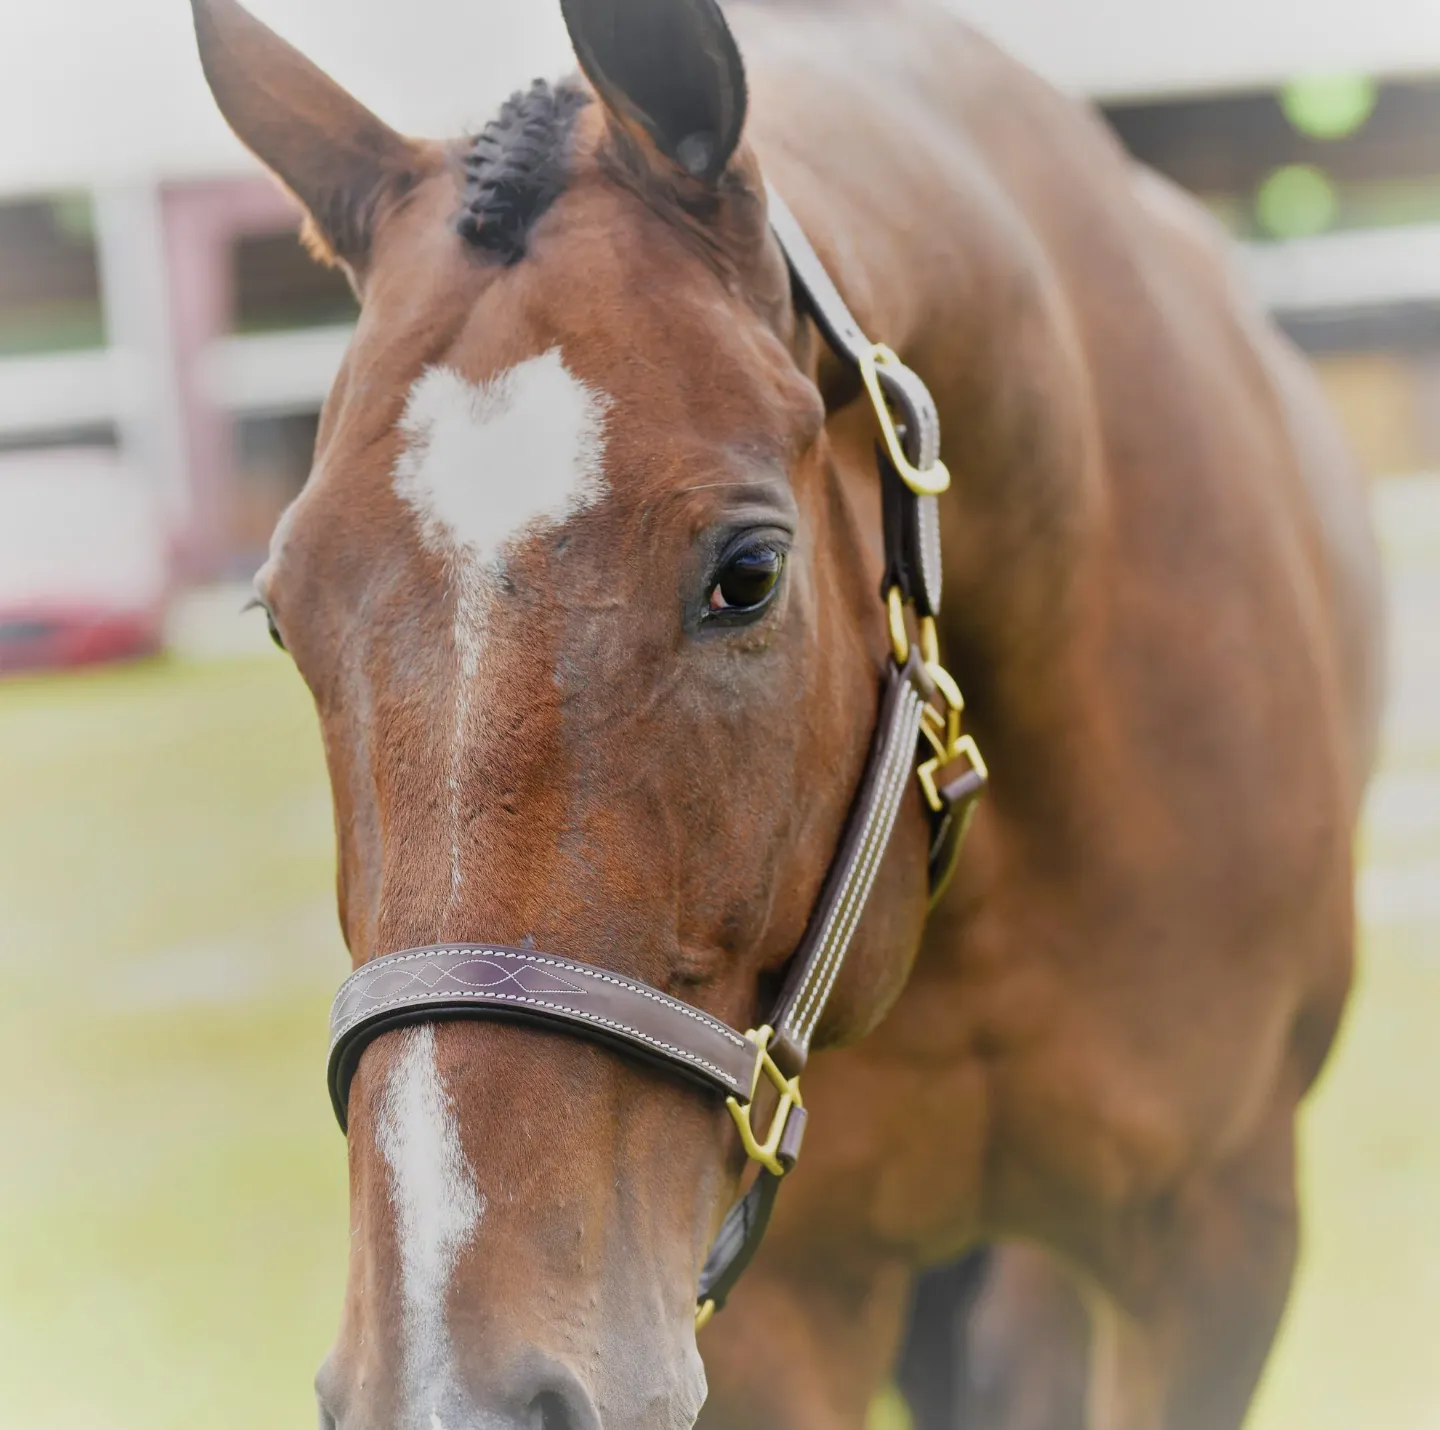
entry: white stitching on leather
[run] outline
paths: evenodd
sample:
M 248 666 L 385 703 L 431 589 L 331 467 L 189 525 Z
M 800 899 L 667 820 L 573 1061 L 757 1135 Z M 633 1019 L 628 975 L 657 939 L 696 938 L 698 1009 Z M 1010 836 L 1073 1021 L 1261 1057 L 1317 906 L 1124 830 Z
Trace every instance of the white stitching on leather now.
M 724 1085 L 738 1092 L 744 1091 L 737 1079 L 716 1064 L 686 1049 L 668 1044 L 626 1024 L 583 1010 L 537 998 L 483 991 L 440 995 L 447 1000 L 465 998 L 489 1001 L 497 1000 L 549 1009 L 586 1022 L 610 1028 L 714 1074 Z M 375 1004 L 354 1018 L 333 1035 L 330 1050 L 332 1057 L 336 1048 L 353 1029 L 384 1010 L 406 1004 L 433 1000 L 438 996 L 430 992 L 395 997 Z
M 857 876 L 845 913 L 844 926 L 835 939 L 837 955 L 822 971 L 803 1032 L 803 1039 L 807 1046 L 837 980 L 846 954 L 866 905 L 881 862 L 887 850 L 902 796 L 910 777 L 909 760 L 902 758 L 894 769 L 890 786 L 884 798 L 884 809 L 867 850 L 866 866 Z M 912 732 L 912 741 L 918 734 L 918 720 Z
M 891 728 L 889 741 L 883 755 L 880 775 L 877 781 L 877 798 L 870 802 L 861 836 L 844 876 L 839 895 L 832 904 L 818 942 L 822 957 L 811 965 L 785 1019 L 785 1023 L 803 1043 L 805 1021 L 825 973 L 842 948 L 835 935 L 845 909 L 854 897 L 873 842 L 874 831 L 884 803 L 884 796 L 892 781 L 897 752 L 901 748 L 898 722 Z
M 437 958 L 468 957 L 491 959 L 510 959 L 531 964 L 561 969 L 579 976 L 585 976 L 646 998 L 692 1019 L 722 1036 L 736 1048 L 746 1048 L 746 1040 L 727 1025 L 700 1010 L 654 990 L 595 968 L 552 957 L 525 954 L 486 946 L 471 947 L 445 947 L 388 955 L 364 965 L 347 979 L 338 992 L 332 1006 L 338 1008 L 352 987 L 377 976 L 382 964 L 387 969 L 405 962 Z
M 891 730 L 890 741 L 885 751 L 877 784 L 877 797 L 871 802 L 862 834 L 844 878 L 840 894 L 831 907 L 818 945 L 825 950 L 824 957 L 812 967 L 786 1020 L 787 1024 L 803 1036 L 803 1027 L 821 982 L 831 963 L 845 951 L 845 946 L 836 936 L 837 927 L 843 927 L 845 913 L 861 887 L 873 848 L 875 831 L 882 818 L 887 793 L 894 782 L 898 759 L 905 747 L 903 740 L 904 726 L 898 720 Z M 913 691 L 907 690 L 906 699 L 915 699 Z
M 903 701 L 909 707 L 893 727 L 892 740 L 886 751 L 877 788 L 855 856 L 846 874 L 841 894 L 832 907 L 819 942 L 825 955 L 808 975 L 784 1021 L 802 1046 L 806 1045 L 833 986 L 888 843 L 903 792 L 908 782 L 908 753 L 917 738 L 922 701 L 912 687 L 907 687 Z
M 840 915 L 840 930 L 834 937 L 835 955 L 818 971 L 818 980 L 809 1001 L 802 1036 L 807 1046 L 832 991 L 855 931 L 862 916 L 880 864 L 887 849 L 901 800 L 910 778 L 910 753 L 918 737 L 922 702 L 912 689 L 909 695 L 914 707 L 906 713 L 903 738 L 897 740 L 894 760 L 889 762 L 878 788 L 875 804 L 878 814 L 862 852 L 864 867 L 857 867 Z
M 938 521 L 938 499 L 934 497 L 919 497 L 916 501 L 918 531 L 922 582 L 933 613 L 937 615 L 943 594 L 943 570 Z

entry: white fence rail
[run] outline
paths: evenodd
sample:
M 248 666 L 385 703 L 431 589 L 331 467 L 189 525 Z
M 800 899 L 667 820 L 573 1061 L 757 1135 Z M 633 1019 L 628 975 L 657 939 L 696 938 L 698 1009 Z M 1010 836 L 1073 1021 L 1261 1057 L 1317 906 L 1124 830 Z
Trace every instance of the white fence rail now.
M 0 439 L 13 442 L 71 430 L 123 425 L 142 406 L 145 378 L 137 363 L 116 350 L 96 349 L 34 357 L 0 359 Z M 337 372 L 352 330 L 344 326 L 224 338 L 206 353 L 200 375 L 205 392 L 219 407 L 237 416 L 274 416 L 318 410 Z
M 1346 232 L 1281 243 L 1245 245 L 1241 262 L 1262 300 L 1272 309 L 1289 315 L 1440 302 L 1440 224 L 1386 230 Z M 97 350 L 0 361 L 0 441 L 107 424 L 119 426 L 144 403 L 145 375 L 119 352 Z M 336 374 L 351 332 L 348 325 L 224 338 L 205 353 L 200 376 L 211 401 L 237 416 L 283 415 L 317 410 Z

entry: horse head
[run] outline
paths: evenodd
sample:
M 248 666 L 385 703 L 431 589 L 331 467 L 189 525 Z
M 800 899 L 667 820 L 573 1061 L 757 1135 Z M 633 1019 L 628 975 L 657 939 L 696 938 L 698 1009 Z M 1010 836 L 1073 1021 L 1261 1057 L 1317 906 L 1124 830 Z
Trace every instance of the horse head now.
M 278 528 L 256 591 L 316 700 L 334 793 L 340 919 L 356 967 L 399 949 L 466 939 L 553 951 L 633 977 L 745 1030 L 773 1000 L 826 874 L 867 756 L 889 644 L 879 609 L 878 499 L 843 471 L 870 456 L 864 435 L 847 456 L 827 431 L 814 326 L 798 317 L 756 157 L 743 139 L 747 88 L 738 49 L 714 0 L 563 0 L 583 77 L 519 94 L 480 136 L 445 144 L 400 137 L 232 0 L 194 0 L 202 60 L 227 121 L 305 207 L 311 247 L 347 273 L 363 305 L 354 339 L 324 410 L 311 477 Z M 692 1425 L 706 1393 L 694 1328 L 697 1273 L 745 1168 L 735 1129 L 718 1099 L 604 1046 L 502 1021 L 463 1021 L 399 1028 L 376 1039 L 361 1057 L 348 1098 L 353 1237 L 342 1329 L 319 1379 L 323 1424 L 349 1430 L 460 1430 L 476 1426 L 659 1430 Z M 915 794 L 815 1041 L 829 1044 L 861 1035 L 899 993 L 925 912 L 925 820 Z

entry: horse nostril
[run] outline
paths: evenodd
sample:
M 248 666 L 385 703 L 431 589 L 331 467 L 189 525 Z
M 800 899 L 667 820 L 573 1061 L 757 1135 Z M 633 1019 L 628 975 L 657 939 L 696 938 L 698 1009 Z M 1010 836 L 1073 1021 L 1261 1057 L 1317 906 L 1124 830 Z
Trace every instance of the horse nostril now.
M 588 1401 L 572 1400 L 561 1392 L 548 1390 L 536 1396 L 530 1403 L 527 1430 L 600 1430 L 598 1417 L 590 1407 Z

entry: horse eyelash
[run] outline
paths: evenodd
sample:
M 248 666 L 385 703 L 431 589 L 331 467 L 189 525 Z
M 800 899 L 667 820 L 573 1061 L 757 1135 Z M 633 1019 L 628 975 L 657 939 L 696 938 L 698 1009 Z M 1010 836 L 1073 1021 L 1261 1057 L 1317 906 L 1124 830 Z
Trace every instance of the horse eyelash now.
M 254 595 L 242 605 L 240 612 L 243 616 L 253 610 L 259 610 L 264 612 L 270 637 L 277 647 L 288 654 L 288 649 L 280 632 L 273 613 L 268 606 L 258 595 Z

